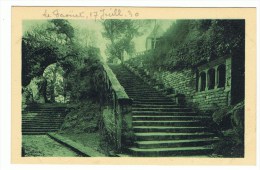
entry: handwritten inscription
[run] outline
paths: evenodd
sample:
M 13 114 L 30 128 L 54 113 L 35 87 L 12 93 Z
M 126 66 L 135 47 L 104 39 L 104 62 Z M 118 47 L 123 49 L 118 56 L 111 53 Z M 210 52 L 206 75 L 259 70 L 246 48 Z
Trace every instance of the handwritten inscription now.
M 84 10 L 80 11 L 79 10 L 75 11 L 72 11 L 74 10 L 64 12 L 64 11 L 58 9 L 52 10 L 44 10 L 43 14 L 42 15 L 46 18 L 68 18 L 87 19 L 92 19 L 96 20 L 100 19 L 101 20 L 115 18 L 127 18 L 134 19 L 139 17 L 140 16 L 139 12 L 134 11 L 132 10 L 128 10 L 117 8 L 108 8 L 110 9 L 105 9 L 89 11 Z

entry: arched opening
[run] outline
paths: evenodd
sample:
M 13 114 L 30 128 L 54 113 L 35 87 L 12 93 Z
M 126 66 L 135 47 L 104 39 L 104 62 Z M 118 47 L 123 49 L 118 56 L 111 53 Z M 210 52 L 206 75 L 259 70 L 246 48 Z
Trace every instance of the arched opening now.
M 208 89 L 214 89 L 215 85 L 215 70 L 214 69 L 210 69 L 208 72 Z
M 225 64 L 224 66 L 223 64 L 219 66 L 217 70 L 218 72 L 218 87 L 225 87 L 226 77 L 226 69 Z
M 56 63 L 49 65 L 44 71 L 43 76 L 46 80 L 47 81 L 46 90 L 46 100 L 49 102 L 53 103 L 55 102 L 60 103 L 64 103 L 66 102 L 65 95 L 64 84 L 64 80 L 63 76 L 64 72 L 62 68 Z
M 200 84 L 200 91 L 205 91 L 206 85 L 206 73 L 205 72 L 201 72 L 200 75 L 200 81 L 201 79 Z

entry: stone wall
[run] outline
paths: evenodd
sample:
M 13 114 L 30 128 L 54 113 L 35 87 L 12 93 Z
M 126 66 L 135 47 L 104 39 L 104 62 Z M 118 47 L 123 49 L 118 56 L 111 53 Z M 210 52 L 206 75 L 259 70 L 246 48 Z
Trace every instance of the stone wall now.
M 192 96 L 195 94 L 196 90 L 196 76 L 195 72 L 191 69 L 186 69 L 182 70 L 173 72 L 165 71 L 156 72 L 155 75 L 160 78 L 156 78 L 162 83 L 163 83 L 166 88 L 173 88 L 177 93 L 184 94 L 186 102 L 188 103 L 192 102 Z
M 194 94 L 193 99 L 194 106 L 198 107 L 201 110 L 209 110 L 216 107 L 223 107 L 228 105 L 228 92 L 226 92 L 224 88 L 220 88 L 216 89 L 206 91 L 198 92 L 197 92 Z
M 222 107 L 227 106 L 231 104 L 231 92 L 230 94 L 231 88 L 231 58 L 223 58 L 218 59 L 196 67 L 197 68 L 184 69 L 172 72 L 168 71 L 162 71 L 162 70 L 151 73 L 150 76 L 157 81 L 163 84 L 164 88 L 167 89 L 172 88 L 175 93 L 183 94 L 185 97 L 185 103 L 196 107 L 201 110 L 205 111 L 210 110 L 216 107 Z M 224 87 L 220 86 L 220 83 L 218 79 L 220 75 L 219 74 L 218 69 L 224 65 L 225 69 L 225 83 Z M 201 90 L 199 88 L 199 83 L 201 82 L 199 76 L 202 71 L 206 74 L 206 85 L 205 89 Z M 214 78 L 214 87 L 209 88 L 208 82 Z M 210 77 L 209 71 L 211 71 L 214 70 L 214 77 Z M 147 70 L 146 68 L 143 69 Z

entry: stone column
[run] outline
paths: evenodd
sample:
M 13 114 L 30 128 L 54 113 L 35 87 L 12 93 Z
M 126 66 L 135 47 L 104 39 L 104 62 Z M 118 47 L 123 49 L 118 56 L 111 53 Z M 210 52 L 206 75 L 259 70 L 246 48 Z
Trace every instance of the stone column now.
M 201 91 L 201 76 L 199 72 L 199 76 L 198 87 L 198 91 Z
M 205 91 L 209 90 L 208 89 L 209 80 L 209 76 L 208 71 L 210 69 L 206 69 L 205 71 L 206 75 L 206 80 L 205 87 Z
M 231 58 L 227 58 L 226 61 L 226 78 L 225 82 L 226 80 L 225 85 L 226 90 L 227 88 L 230 89 L 231 85 Z
M 227 101 L 228 105 L 230 105 L 232 100 L 231 97 L 232 97 L 231 94 L 231 75 L 232 77 L 231 72 L 231 68 L 232 70 L 231 65 L 231 57 L 226 59 L 226 64 L 225 62 L 226 66 L 226 75 L 225 90 L 227 93 Z
M 215 73 L 215 84 L 214 89 L 217 89 L 218 88 L 219 80 L 218 76 L 219 76 L 217 67 L 218 69 L 218 66 L 217 66 L 214 67 Z

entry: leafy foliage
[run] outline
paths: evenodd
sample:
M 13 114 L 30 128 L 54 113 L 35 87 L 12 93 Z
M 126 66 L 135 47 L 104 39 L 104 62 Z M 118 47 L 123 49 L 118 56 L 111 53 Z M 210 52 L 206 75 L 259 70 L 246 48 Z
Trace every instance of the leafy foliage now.
M 24 86 L 29 84 L 30 80 L 34 77 L 42 75 L 45 68 L 49 65 L 65 59 L 70 53 L 73 53 L 73 45 L 72 41 L 73 35 L 74 30 L 73 29 L 66 20 L 56 21 L 58 20 L 50 20 L 47 24 L 43 24 L 40 26 L 35 27 L 31 30 L 26 32 L 23 36 L 22 41 L 22 85 Z
M 220 155 L 227 157 L 243 157 L 244 155 L 244 119 L 245 121 L 244 114 L 244 102 L 241 102 L 233 106 L 223 109 L 223 108 L 216 110 L 213 114 L 213 119 L 216 124 L 214 126 L 219 128 L 220 132 L 222 133 L 222 137 L 221 137 L 219 142 L 217 142 L 214 146 L 215 151 L 214 152 L 215 154 Z
M 146 24 L 151 22 L 147 20 L 146 22 L 141 22 L 137 20 L 105 20 L 102 24 L 104 29 L 103 36 L 111 42 L 107 45 L 107 50 L 106 52 L 108 56 L 108 62 L 114 61 L 112 60 L 116 58 L 123 60 L 122 59 L 124 51 L 130 55 L 134 53 L 135 51 L 135 47 L 133 42 L 132 41 L 134 37 L 142 35 L 142 34 L 144 30 L 142 27 Z
M 87 31 L 89 30 L 80 30 L 76 28 L 73 28 L 67 20 L 49 20 L 48 22 L 39 26 L 35 27 L 24 34 L 22 41 L 22 60 L 23 64 L 22 73 L 22 83 L 24 87 L 35 77 L 42 76 L 47 67 L 53 64 L 55 65 L 52 70 L 52 74 L 45 74 L 45 77 L 49 77 L 52 81 L 50 89 L 51 97 L 51 101 L 54 101 L 54 84 L 57 83 L 56 72 L 59 72 L 63 77 L 63 88 L 58 90 L 65 92 L 70 92 L 70 97 L 76 101 L 86 97 L 86 95 L 90 95 L 94 92 L 91 86 L 92 80 L 92 76 L 98 67 L 100 58 L 100 53 L 98 48 L 92 46 L 94 41 L 91 41 L 96 38 Z M 84 36 L 87 41 L 81 40 L 82 32 L 85 32 Z M 66 97 L 67 93 L 63 95 Z M 59 69 L 62 68 L 62 71 Z
M 238 50 L 244 49 L 244 29 L 245 29 L 243 20 L 178 20 L 172 24 L 172 25 L 165 33 L 161 42 L 157 44 L 157 48 L 139 57 L 148 65 L 152 68 L 160 68 L 170 70 L 179 69 L 187 67 L 192 67 L 198 64 L 220 57 L 227 56 L 234 52 Z

